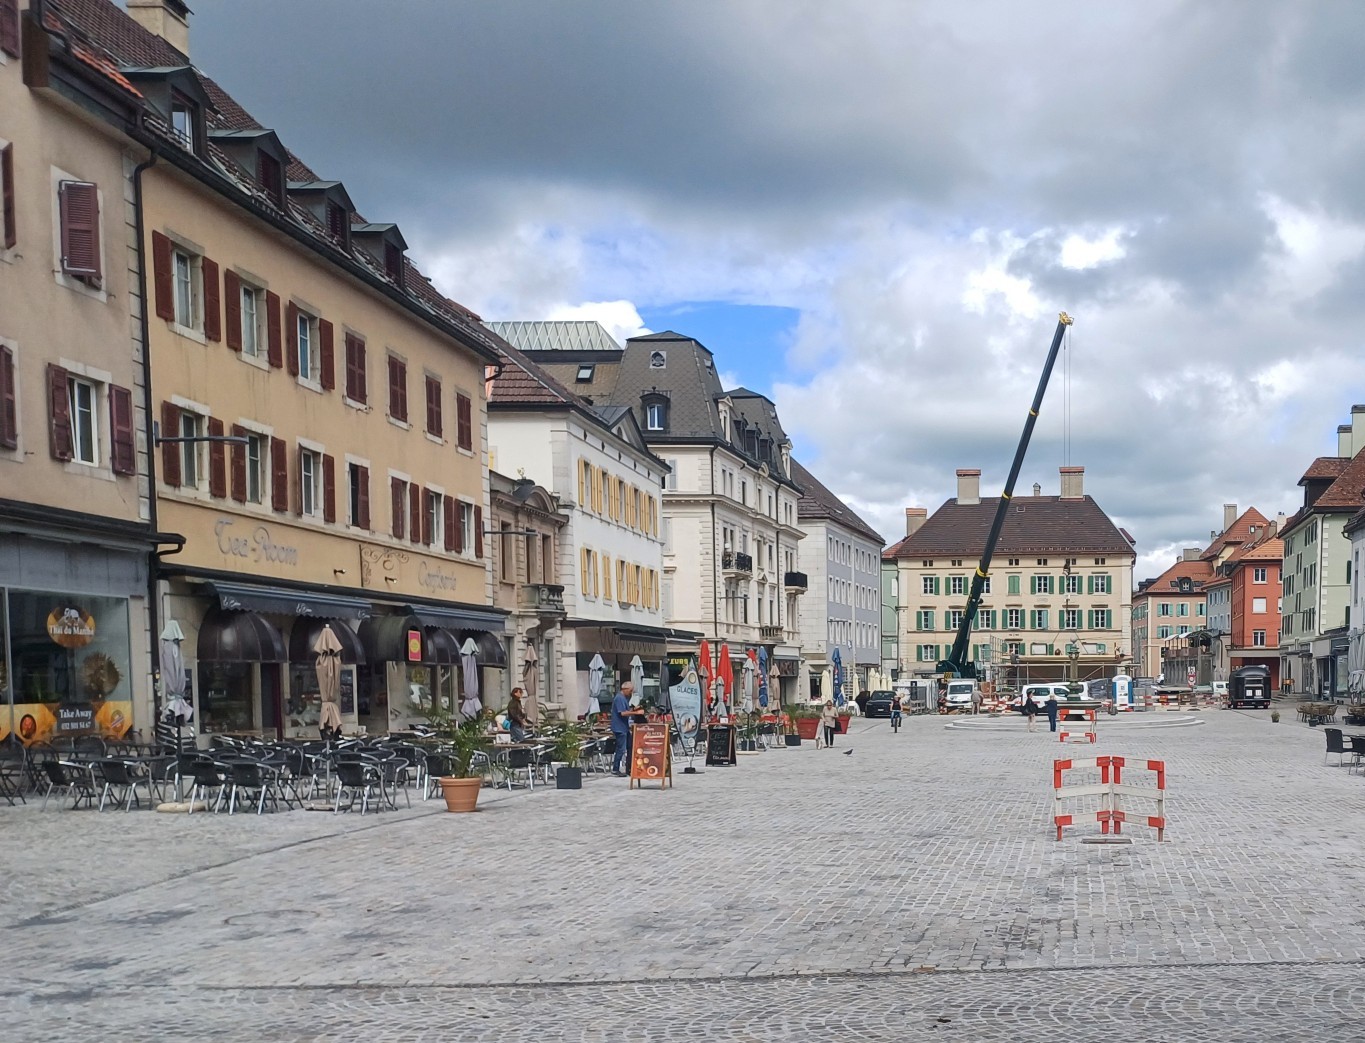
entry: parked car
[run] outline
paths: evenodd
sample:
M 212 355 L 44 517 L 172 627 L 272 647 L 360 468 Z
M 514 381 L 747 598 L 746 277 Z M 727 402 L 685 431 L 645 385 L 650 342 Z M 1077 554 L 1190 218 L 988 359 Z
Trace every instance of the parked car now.
M 1012 707 L 1022 713 L 1024 708 L 1024 699 L 1030 699 L 1040 711 L 1044 711 L 1046 702 L 1050 694 L 1055 696 L 1059 703 L 1067 700 L 1070 694 L 1069 685 L 1062 683 L 1042 683 L 1025 685 L 1020 694 L 1012 702 Z
M 864 711 L 864 715 L 869 718 L 878 717 L 890 717 L 892 712 L 892 702 L 895 697 L 895 692 L 888 690 L 873 690 L 869 694 Z

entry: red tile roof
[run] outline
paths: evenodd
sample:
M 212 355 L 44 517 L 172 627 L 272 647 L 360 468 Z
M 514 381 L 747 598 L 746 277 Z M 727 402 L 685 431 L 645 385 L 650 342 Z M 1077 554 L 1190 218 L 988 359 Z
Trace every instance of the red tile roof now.
M 1210 562 L 1204 559 L 1188 560 L 1181 558 L 1154 580 L 1144 589 L 1133 594 L 1134 599 L 1156 595 L 1178 595 L 1178 583 L 1180 579 L 1190 579 L 1195 585 L 1194 594 L 1202 593 L 1203 585 L 1214 577 L 1214 571 Z
M 1305 481 L 1326 478 L 1334 479 L 1340 475 L 1350 461 L 1348 457 L 1320 457 L 1315 459 L 1300 479 L 1300 484 Z
M 1354 510 L 1365 504 L 1365 449 L 1349 460 L 1336 479 L 1311 506 L 1314 511 L 1327 509 L 1340 510 Z
M 859 516 L 797 461 L 791 459 L 791 478 L 804 491 L 798 502 L 798 519 L 827 520 L 843 526 L 880 546 L 885 543 L 884 538 L 869 524 Z
M 1269 523 L 1263 514 L 1253 507 L 1246 510 L 1223 532 L 1216 536 L 1200 556 L 1205 559 L 1216 558 L 1220 552 L 1229 545 L 1242 545 L 1255 536 L 1251 531 L 1252 526 L 1256 527 L 1257 532 L 1263 532 Z

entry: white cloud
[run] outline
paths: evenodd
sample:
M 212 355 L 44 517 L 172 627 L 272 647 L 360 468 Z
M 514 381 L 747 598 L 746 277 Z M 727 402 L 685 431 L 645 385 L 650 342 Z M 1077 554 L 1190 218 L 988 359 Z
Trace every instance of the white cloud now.
M 646 335 L 654 331 L 646 328 L 636 306 L 628 300 L 611 301 L 589 302 L 576 305 L 563 305 L 551 309 L 544 317 L 549 320 L 576 321 L 597 321 L 620 344 L 633 337 Z
M 1070 234 L 1063 240 L 1059 259 L 1062 266 L 1074 270 L 1084 270 L 1123 258 L 1126 253 L 1122 240 L 1125 234 L 1122 228 L 1113 228 L 1096 237 L 1088 239 L 1077 233 Z

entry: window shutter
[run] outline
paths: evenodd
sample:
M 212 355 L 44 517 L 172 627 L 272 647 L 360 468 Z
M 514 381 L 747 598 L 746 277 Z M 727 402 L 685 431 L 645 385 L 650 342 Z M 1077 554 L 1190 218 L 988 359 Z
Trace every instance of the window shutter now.
M 294 484 L 294 492 L 295 498 L 294 513 L 299 516 L 303 515 L 303 472 L 302 459 L 305 451 L 302 446 L 296 446 L 295 454 L 296 460 L 296 480 Z
M 227 496 L 227 446 L 221 442 L 211 442 L 209 446 L 209 492 L 212 497 L 223 498 Z M 207 433 L 214 437 L 222 437 L 225 432 L 224 425 L 221 419 L 210 417 L 207 421 Z
M 152 258 L 155 313 L 159 318 L 168 321 L 173 321 L 175 317 L 171 265 L 171 242 L 163 233 L 152 231 Z
M 167 486 L 178 488 L 181 484 L 181 442 L 162 442 L 162 479 Z M 163 400 L 161 413 L 160 432 L 164 438 L 180 437 L 180 409 L 171 403 Z
M 288 509 L 288 495 L 289 489 L 286 444 L 282 438 L 270 437 L 270 449 L 272 473 L 272 507 L 276 512 L 285 513 Z
M 391 521 L 391 528 L 393 537 L 400 540 L 404 538 L 405 530 L 406 504 L 405 483 L 397 477 L 391 477 L 392 516 Z
M 457 394 L 457 429 L 458 445 L 460 449 L 472 450 L 472 405 L 471 400 L 467 395 Z
M 398 359 L 396 367 L 398 376 L 397 387 L 399 402 L 399 418 L 405 422 L 409 421 L 409 414 L 406 372 L 406 363 Z
M 367 402 L 365 341 L 348 332 L 345 336 L 346 364 L 346 376 L 345 395 L 352 400 L 363 404 Z
M 426 508 L 430 505 L 433 494 L 428 490 L 423 490 L 420 498 L 422 503 L 421 520 L 421 531 L 422 535 L 421 542 L 426 545 L 430 545 L 433 541 L 432 520 Z
M 357 520 L 359 527 L 367 531 L 371 530 L 370 503 L 370 479 L 368 467 L 357 467 L 356 473 L 358 482 L 357 497 L 358 516 Z
M 335 389 L 334 340 L 334 328 L 332 323 L 327 320 L 319 319 L 320 359 L 320 383 L 322 388 L 329 391 Z
M 266 296 L 267 320 L 268 359 L 270 367 L 278 369 L 283 366 L 282 332 L 281 327 L 281 301 L 279 295 L 273 292 L 267 291 Z
M 206 339 L 215 343 L 221 341 L 221 308 L 219 274 L 219 265 L 205 256 L 201 261 L 201 270 L 203 290 L 204 316 L 204 333 Z
M 416 483 L 411 483 L 408 490 L 409 496 L 409 533 L 411 542 L 419 544 L 422 540 L 422 518 L 421 487 Z
M 13 350 L 0 345 L 0 447 L 11 449 L 17 448 L 17 394 Z
M 442 437 L 441 396 L 442 387 L 440 381 L 430 376 L 426 376 L 425 381 L 427 424 L 427 432 L 437 437 Z
M 1092 574 L 1087 577 L 1087 594 L 1093 594 L 1095 591 L 1095 578 Z
M 456 502 L 455 507 L 455 545 L 453 549 L 457 553 L 463 553 L 465 545 L 464 520 L 463 504 Z
M 456 518 L 458 505 L 454 497 L 446 497 L 443 504 L 444 512 L 444 549 L 448 552 L 453 552 L 457 550 L 456 535 Z
M 20 56 L 19 46 L 20 42 L 18 0 L 0 0 L 0 50 L 16 58 Z
M 7 144 L 0 151 L 0 193 L 3 205 L 0 211 L 0 219 L 3 223 L 3 240 L 0 241 L 5 249 L 15 247 L 17 240 L 17 231 L 15 211 L 15 195 L 12 152 L 12 144 Z M 14 0 L 0 0 L 1 5 Z M 5 17 L 0 13 L 0 20 Z
M 68 387 L 68 372 L 63 368 L 54 364 L 47 364 L 50 420 L 50 447 L 53 458 L 62 461 L 73 460 L 74 451 L 70 412 L 70 401 Z
M 230 494 L 232 499 L 240 504 L 247 501 L 247 446 L 234 443 L 231 447 L 230 456 Z M 234 424 L 231 429 L 232 436 L 242 438 L 247 437 L 247 430 L 241 426 Z
M 323 518 L 325 523 L 335 523 L 336 516 L 335 460 L 331 455 L 322 454 L 323 505 Z
M 231 269 L 226 269 L 223 275 L 223 282 L 225 305 L 224 319 L 225 317 L 226 344 L 230 349 L 238 352 L 242 351 L 242 297 L 240 277 Z
M 61 227 L 62 267 L 66 273 L 97 279 L 101 276 L 98 185 L 86 182 L 62 181 L 59 190 Z
M 135 437 L 133 415 L 132 395 L 130 389 L 110 384 L 108 391 L 109 395 L 111 442 L 111 470 L 117 475 L 134 475 L 136 470 Z
M 475 556 L 481 560 L 484 556 L 483 510 L 481 506 L 476 505 L 473 512 Z
M 284 332 L 285 336 L 286 364 L 289 374 L 296 377 L 299 375 L 298 330 L 299 308 L 291 301 L 286 307 Z

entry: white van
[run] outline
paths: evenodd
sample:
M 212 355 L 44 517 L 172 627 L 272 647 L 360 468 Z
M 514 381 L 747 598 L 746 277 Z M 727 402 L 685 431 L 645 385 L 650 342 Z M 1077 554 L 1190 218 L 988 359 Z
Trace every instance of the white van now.
M 973 695 L 978 689 L 978 683 L 974 680 L 968 679 L 948 680 L 946 691 L 946 706 L 948 710 L 959 709 L 971 709 Z
M 1044 709 L 1049 695 L 1054 695 L 1059 702 L 1065 702 L 1070 695 L 1069 685 L 1062 683 L 1042 683 L 1025 685 L 1016 706 L 1022 710 L 1025 699 L 1030 699 L 1040 711 Z

